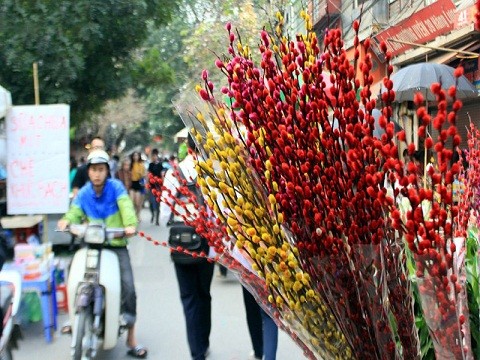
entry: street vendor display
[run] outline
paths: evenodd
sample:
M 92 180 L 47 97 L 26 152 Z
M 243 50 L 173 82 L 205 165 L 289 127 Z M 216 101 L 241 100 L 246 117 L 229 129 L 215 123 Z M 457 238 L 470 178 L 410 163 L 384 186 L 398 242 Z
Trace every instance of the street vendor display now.
M 229 38 L 228 57 L 216 61 L 217 68 L 226 76 L 226 86 L 217 91 L 205 70 L 202 85 L 197 87 L 200 111 L 181 114 L 185 123 L 195 137 L 203 159 L 198 161 L 199 182 L 207 204 L 184 216 L 184 221 L 209 241 L 219 255 L 214 259 L 232 269 L 282 329 L 291 335 L 310 359 L 471 359 L 480 357 L 478 264 L 479 144 L 480 136 L 473 124 L 469 134 L 469 148 L 465 150 L 468 169 L 452 160 L 461 140 L 454 123 L 463 103 L 457 98 L 455 85 L 445 89 L 437 82 L 429 86 L 435 100 L 436 115 L 429 114 L 421 93 L 414 94 L 420 149 L 406 140 L 405 131 L 396 128 L 392 120 L 395 97 L 392 65 L 383 83 L 385 89 L 377 103 L 370 90 L 373 80 L 368 38 L 362 44 L 355 38 L 356 50 L 353 59 L 347 57 L 339 29 L 328 29 L 321 50 L 307 14 L 303 14 L 308 32 L 290 41 L 282 35 L 283 18 L 279 15 L 277 33 L 260 32 L 259 55 L 239 41 L 229 24 L 226 29 Z M 410 158 L 418 151 L 431 153 L 435 164 L 427 167 L 412 160 L 404 161 L 399 153 L 405 147 Z M 452 193 L 455 180 L 462 182 L 465 190 L 454 202 Z M 387 62 L 392 58 L 384 43 L 380 45 Z M 457 80 L 464 74 L 460 66 L 452 73 Z M 161 180 L 151 191 L 160 198 Z M 165 242 L 144 234 L 147 239 L 166 246 Z M 376 120 L 373 114 L 376 108 L 382 113 Z M 360 61 L 360 45 L 366 57 Z M 355 21 L 353 27 L 357 32 L 360 24 Z M 227 95 L 229 102 L 219 101 Z

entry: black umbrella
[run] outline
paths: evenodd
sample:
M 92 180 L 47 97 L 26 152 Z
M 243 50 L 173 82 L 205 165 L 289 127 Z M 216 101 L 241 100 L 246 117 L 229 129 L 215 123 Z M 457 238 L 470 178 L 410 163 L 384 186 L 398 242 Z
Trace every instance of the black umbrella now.
M 393 89 L 395 92 L 395 101 L 399 102 L 406 101 L 413 101 L 416 93 L 418 92 L 422 93 L 426 101 L 435 101 L 436 99 L 430 88 L 433 83 L 440 83 L 442 88 L 447 90 L 452 86 L 456 85 L 457 89 L 456 96 L 459 99 L 473 98 L 479 95 L 475 86 L 463 75 L 457 79 L 454 75 L 455 68 L 443 64 L 431 63 L 419 63 L 404 67 L 390 77 L 393 82 Z M 382 93 L 387 90 L 382 84 Z

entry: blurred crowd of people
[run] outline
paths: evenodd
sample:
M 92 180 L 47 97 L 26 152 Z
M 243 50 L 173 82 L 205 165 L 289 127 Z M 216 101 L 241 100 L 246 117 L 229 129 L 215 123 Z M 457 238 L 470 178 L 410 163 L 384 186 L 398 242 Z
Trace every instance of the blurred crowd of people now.
M 148 149 L 147 147 L 145 152 L 135 151 L 126 154 L 118 153 L 115 147 L 108 150 L 110 158 L 109 163 L 110 177 L 119 179 L 125 187 L 134 205 L 137 216 L 140 220 L 140 212 L 147 202 L 151 213 L 151 223 L 159 224 L 159 202 L 149 190 L 148 182 L 151 176 L 163 178 L 167 170 L 174 166 L 177 162 L 177 157 L 173 155 L 163 158 L 158 148 Z M 74 198 L 79 190 L 88 180 L 88 175 L 86 169 L 86 162 L 84 156 L 77 158 L 71 155 L 70 160 L 70 175 L 71 197 Z M 98 150 L 105 150 L 105 141 L 100 137 L 94 137 L 86 147 L 87 151 Z M 179 152 L 179 156 L 185 157 L 186 153 L 180 143 Z

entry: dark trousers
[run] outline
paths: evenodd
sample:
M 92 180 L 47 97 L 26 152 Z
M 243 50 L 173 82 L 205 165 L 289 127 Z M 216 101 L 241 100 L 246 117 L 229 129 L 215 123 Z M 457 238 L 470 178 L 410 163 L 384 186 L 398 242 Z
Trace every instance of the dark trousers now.
M 186 324 L 187 336 L 191 355 L 194 360 L 204 360 L 206 352 L 209 346 L 209 337 L 211 329 L 211 304 L 210 287 L 214 270 L 214 264 L 206 261 L 198 264 L 188 265 L 183 265 L 175 264 L 175 268 Z
M 155 224 L 159 226 L 159 203 L 157 199 L 153 193 L 149 189 L 148 194 L 149 203 L 151 215 L 151 222 L 153 223 L 155 219 Z
M 251 295 L 249 291 L 242 287 L 244 301 L 248 328 L 251 339 L 255 357 L 259 358 L 263 358 L 266 360 L 275 360 L 278 342 L 278 327 L 268 314 L 257 303 L 253 295 Z
M 134 325 L 136 321 L 136 294 L 133 274 L 128 249 L 125 247 L 108 247 L 117 254 L 119 261 L 121 280 L 121 310 L 128 327 L 130 327 Z

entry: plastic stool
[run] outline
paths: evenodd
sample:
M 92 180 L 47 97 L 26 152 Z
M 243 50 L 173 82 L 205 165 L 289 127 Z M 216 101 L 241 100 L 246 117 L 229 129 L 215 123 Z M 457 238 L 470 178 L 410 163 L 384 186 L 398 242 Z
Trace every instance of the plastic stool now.
M 58 310 L 62 310 L 66 312 L 68 312 L 68 305 L 67 288 L 65 283 L 56 286 L 56 294 L 57 308 Z
M 50 343 L 53 339 L 52 334 L 57 328 L 56 295 L 54 277 L 47 273 L 36 279 L 23 279 L 22 284 L 22 292 L 36 291 L 40 298 L 44 328 L 44 335 L 47 342 Z

